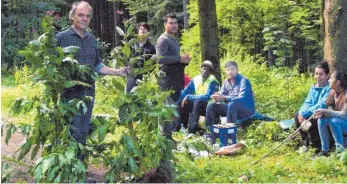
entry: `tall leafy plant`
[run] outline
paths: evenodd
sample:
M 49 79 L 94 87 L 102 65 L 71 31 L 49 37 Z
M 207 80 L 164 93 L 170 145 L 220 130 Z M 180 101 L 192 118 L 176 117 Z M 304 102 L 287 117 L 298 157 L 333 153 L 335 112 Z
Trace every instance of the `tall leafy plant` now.
M 55 39 L 55 32 L 52 26 L 53 21 L 52 17 L 46 16 L 42 22 L 42 28 L 44 32 L 37 40 L 31 41 L 27 47 L 18 54 L 25 56 L 25 61 L 35 73 L 34 79 L 34 83 L 40 83 L 44 85 L 44 91 L 31 99 L 21 98 L 17 99 L 13 104 L 11 111 L 15 114 L 24 114 L 34 110 L 36 115 L 33 123 L 20 125 L 23 134 L 26 135 L 26 142 L 20 147 L 18 159 L 21 160 L 31 151 L 31 159 L 35 158 L 40 148 L 42 148 L 42 156 L 31 169 L 31 173 L 34 175 L 36 182 L 80 182 L 84 181 L 85 173 L 85 168 L 83 162 L 76 157 L 77 153 L 82 146 L 74 140 L 70 133 L 70 120 L 76 113 L 85 113 L 87 110 L 85 102 L 88 98 L 80 100 L 76 99 L 69 101 L 64 100 L 62 96 L 66 89 L 78 85 L 89 87 L 93 86 L 86 81 L 95 81 L 96 75 L 91 68 L 85 65 L 80 65 L 77 60 L 73 59 L 73 54 L 80 48 L 72 46 L 64 48 L 57 47 Z M 15 132 L 16 128 L 13 124 L 8 124 L 7 131 L 6 142 L 7 144 L 12 134 Z
M 170 92 L 162 92 L 157 83 L 157 75 L 158 69 L 155 57 L 150 58 L 145 55 L 135 56 L 135 52 L 142 50 L 134 44 L 141 39 L 134 34 L 134 30 L 130 20 L 125 23 L 126 31 L 117 28 L 119 34 L 123 36 L 122 46 L 117 47 L 111 52 L 111 56 L 118 65 L 129 65 L 131 68 L 131 75 L 145 74 L 143 80 L 138 82 L 138 86 L 130 93 L 124 94 L 124 83 L 115 78 L 105 82 L 105 87 L 111 94 L 119 94 L 119 97 L 111 99 L 113 106 L 119 110 L 114 113 L 119 115 L 116 118 L 116 125 L 112 121 L 108 121 L 100 117 L 93 121 L 94 130 L 89 139 L 90 147 L 93 154 L 100 156 L 105 164 L 109 169 L 104 179 L 109 182 L 114 182 L 121 181 L 126 182 L 135 181 L 147 173 L 154 170 L 161 165 L 164 164 L 171 167 L 173 158 L 172 148 L 175 146 L 172 141 L 163 136 L 162 130 L 166 121 L 171 119 L 175 112 L 175 106 L 166 105 L 166 99 Z M 140 59 L 144 59 L 144 68 L 133 68 L 132 65 Z M 120 139 L 108 138 L 106 137 L 116 137 L 115 132 L 115 127 L 119 127 Z

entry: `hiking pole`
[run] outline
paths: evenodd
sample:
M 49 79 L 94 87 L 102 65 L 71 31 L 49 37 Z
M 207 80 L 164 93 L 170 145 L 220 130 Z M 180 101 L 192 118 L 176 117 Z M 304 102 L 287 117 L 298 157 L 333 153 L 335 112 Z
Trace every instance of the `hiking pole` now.
M 289 140 L 296 136 L 297 132 L 308 122 L 313 118 L 313 114 L 309 119 L 305 120 L 298 129 L 297 129 L 291 134 L 280 144 L 264 155 L 254 162 L 249 165 L 248 167 L 249 167 L 257 163 L 264 158 L 274 151 L 276 150 L 285 143 Z

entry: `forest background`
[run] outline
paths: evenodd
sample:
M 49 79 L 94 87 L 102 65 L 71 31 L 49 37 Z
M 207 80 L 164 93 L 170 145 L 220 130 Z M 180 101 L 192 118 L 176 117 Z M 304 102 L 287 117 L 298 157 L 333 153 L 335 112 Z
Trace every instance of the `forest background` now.
M 316 64 L 324 59 L 324 50 L 323 46 L 324 34 L 323 14 L 324 4 L 321 0 L 216 0 L 217 33 L 219 42 L 219 59 L 220 65 L 229 60 L 234 60 L 239 63 L 241 73 L 249 78 L 253 85 L 258 111 L 273 117 L 277 120 L 270 123 L 257 122 L 239 136 L 247 141 L 248 147 L 242 154 L 232 157 L 195 158 L 191 160 L 178 154 L 176 182 L 238 182 L 238 177 L 246 170 L 243 166 L 270 150 L 275 143 L 282 140 L 289 132 L 284 132 L 279 128 L 278 121 L 284 119 L 291 119 L 302 103 L 310 87 L 313 83 L 312 70 Z M 30 83 L 32 75 L 29 66 L 23 64 L 23 57 L 18 55 L 18 51 L 24 48 L 30 40 L 36 39 L 42 33 L 41 26 L 42 17 L 47 14 L 52 14 L 55 18 L 55 26 L 59 31 L 68 28 L 70 24 L 67 17 L 72 1 L 68 0 L 3 0 L 1 7 L 1 69 L 2 73 L 1 80 L 1 109 L 2 122 L 26 123 L 31 121 L 34 116 L 15 116 L 9 113 L 10 103 L 20 96 L 31 96 L 40 92 L 40 88 L 31 88 Z M 186 73 L 192 77 L 198 74 L 201 61 L 201 54 L 198 0 L 164 0 L 125 0 L 119 1 L 89 0 L 94 12 L 90 30 L 98 39 L 99 46 L 104 63 L 111 65 L 110 51 L 115 47 L 121 45 L 122 36 L 116 31 L 115 26 L 125 28 L 123 22 L 133 17 L 135 23 L 148 22 L 151 28 L 151 41 L 154 45 L 156 40 L 163 31 L 163 16 L 170 12 L 177 13 L 180 25 L 180 32 L 179 37 L 182 51 L 192 55 L 192 61 L 186 69 Z M 251 182 L 346 182 L 346 167 L 334 157 L 311 160 L 312 152 L 306 153 L 295 152 L 299 147 L 298 138 L 262 163 L 247 171 Z M 109 78 L 105 77 L 96 83 L 98 87 L 94 114 L 112 114 L 116 110 L 107 99 L 111 97 L 116 99 L 118 94 L 108 94 L 109 89 L 102 84 Z M 124 79 L 116 79 L 123 84 Z M 222 79 L 225 79 L 223 71 L 221 73 Z

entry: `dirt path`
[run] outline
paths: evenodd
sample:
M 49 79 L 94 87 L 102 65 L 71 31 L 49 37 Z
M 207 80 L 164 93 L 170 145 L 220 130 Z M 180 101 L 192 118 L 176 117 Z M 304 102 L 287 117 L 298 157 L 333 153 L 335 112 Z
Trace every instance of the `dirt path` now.
M 24 143 L 25 139 L 25 138 L 22 134 L 18 132 L 13 135 L 10 140 L 8 145 L 6 145 L 5 140 L 6 133 L 6 129 L 3 130 L 4 135 L 2 135 L 1 140 L 1 156 L 5 156 L 7 157 L 14 158 L 13 157 L 20 146 L 20 145 Z M 10 182 L 26 182 L 31 183 L 35 182 L 28 172 L 28 168 L 12 162 L 9 162 L 2 158 L 1 160 L 2 164 L 7 163 L 9 164 L 11 170 L 10 177 Z M 29 165 L 32 164 L 28 155 L 23 161 Z M 18 153 L 15 155 L 18 156 Z
M 20 133 L 21 132 L 16 132 L 11 138 L 8 145 L 5 144 L 6 129 L 3 130 L 4 135 L 2 135 L 1 140 L 1 156 L 5 156 L 11 158 L 13 158 L 13 156 L 17 156 L 20 154 L 16 152 L 23 143 L 25 143 L 25 138 L 27 138 Z M 34 183 L 35 181 L 28 171 L 28 167 L 22 166 L 20 164 L 7 161 L 5 160 L 7 159 L 2 158 L 1 160 L 2 164 L 7 163 L 9 164 L 11 170 L 12 170 L 10 174 L 10 182 L 12 183 L 17 182 Z M 104 179 L 104 174 L 106 173 L 106 169 L 101 164 L 90 164 L 87 171 L 88 173 L 87 177 L 92 179 L 96 181 L 97 182 L 104 182 L 103 177 Z M 29 152 L 23 161 L 28 165 L 32 165 L 39 158 L 41 154 L 40 150 L 38 154 L 36 157 L 33 161 L 30 159 L 30 154 Z M 2 122 L 4 123 L 3 119 Z

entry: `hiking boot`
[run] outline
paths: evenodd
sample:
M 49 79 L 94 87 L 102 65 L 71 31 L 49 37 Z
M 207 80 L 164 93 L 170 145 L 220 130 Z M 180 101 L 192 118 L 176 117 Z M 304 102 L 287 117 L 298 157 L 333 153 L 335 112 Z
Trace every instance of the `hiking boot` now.
M 302 154 L 308 152 L 308 150 L 309 150 L 307 146 L 301 146 L 298 150 L 297 152 L 300 154 Z
M 325 156 L 325 157 L 329 156 L 329 152 L 327 151 L 320 151 L 318 154 L 314 155 L 314 158 L 321 157 L 321 156 Z
M 200 128 L 199 127 L 198 132 L 200 136 L 205 135 L 206 131 L 205 129 Z

